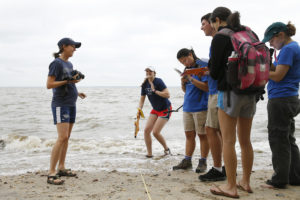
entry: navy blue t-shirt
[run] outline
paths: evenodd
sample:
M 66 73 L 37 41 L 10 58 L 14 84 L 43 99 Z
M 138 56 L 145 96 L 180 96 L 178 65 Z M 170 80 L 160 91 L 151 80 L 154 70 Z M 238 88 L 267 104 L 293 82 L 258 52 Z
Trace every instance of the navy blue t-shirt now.
M 71 83 L 55 88 L 52 89 L 53 93 L 52 103 L 51 106 L 54 107 L 71 106 L 76 106 L 77 96 L 78 98 L 78 92 L 76 87 L 74 83 Z M 49 76 L 55 76 L 55 81 L 61 81 L 68 77 L 70 77 L 73 70 L 73 66 L 71 62 L 67 61 L 67 62 L 59 58 L 57 58 L 50 64 L 49 69 L 48 77 Z
M 158 95 L 153 92 L 152 91 L 150 83 L 149 84 L 148 79 L 142 86 L 141 91 L 141 95 L 143 96 L 147 95 L 148 98 L 154 110 L 159 111 L 161 111 L 167 109 L 170 105 L 171 104 L 169 100 Z M 155 89 L 155 90 L 162 91 L 166 88 L 167 88 L 163 81 L 159 78 L 155 78 L 153 81 L 153 82 Z

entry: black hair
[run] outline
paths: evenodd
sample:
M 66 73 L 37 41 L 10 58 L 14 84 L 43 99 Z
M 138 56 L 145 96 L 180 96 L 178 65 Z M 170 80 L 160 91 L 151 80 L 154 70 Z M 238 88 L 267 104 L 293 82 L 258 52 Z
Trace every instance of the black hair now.
M 221 21 L 226 21 L 227 19 L 232 13 L 228 8 L 224 7 L 218 7 L 214 9 L 211 15 L 210 20 L 212 22 L 216 22 L 216 18 L 218 17 Z
M 208 23 L 210 23 L 211 13 L 209 13 L 207 14 L 203 16 L 202 15 L 201 22 L 204 20 L 208 21 Z
M 59 49 L 59 52 L 55 53 L 53 53 L 54 58 L 58 58 L 63 51 L 63 48 L 61 46 Z
M 189 56 L 190 54 L 191 53 L 195 61 L 199 59 L 196 55 L 193 49 L 192 48 L 190 49 L 184 48 L 180 50 L 179 50 L 177 54 L 177 59 L 181 59 L 180 58 Z
M 287 25 L 286 24 L 287 28 L 286 34 L 290 37 L 295 35 L 296 33 L 296 27 L 292 24 L 291 24 L 290 20 Z

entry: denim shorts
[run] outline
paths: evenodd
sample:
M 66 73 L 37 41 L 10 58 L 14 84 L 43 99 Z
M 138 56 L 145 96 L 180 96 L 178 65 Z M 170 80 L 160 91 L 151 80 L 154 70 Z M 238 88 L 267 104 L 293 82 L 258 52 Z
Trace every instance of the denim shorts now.
M 52 107 L 52 112 L 53 116 L 54 124 L 61 123 L 75 123 L 76 113 L 76 107 L 63 106 L 61 107 Z

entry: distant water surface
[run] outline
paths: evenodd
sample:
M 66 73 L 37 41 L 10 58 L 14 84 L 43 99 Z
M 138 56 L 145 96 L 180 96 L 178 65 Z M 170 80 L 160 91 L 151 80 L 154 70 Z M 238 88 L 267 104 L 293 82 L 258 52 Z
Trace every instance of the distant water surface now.
M 143 129 L 147 120 L 140 120 L 140 132 L 135 140 L 134 135 L 134 122 L 140 95 L 140 87 L 83 87 L 77 89 L 86 93 L 87 98 L 83 100 L 78 97 L 77 106 L 77 118 L 70 140 L 66 163 L 68 168 L 91 171 L 106 170 L 114 170 L 130 172 L 141 172 L 168 171 L 183 158 L 185 146 L 185 139 L 182 122 L 182 109 L 177 113 L 173 113 L 171 119 L 164 128 L 162 132 L 174 156 L 163 157 L 163 150 L 159 143 L 153 138 L 153 149 L 154 159 L 145 159 L 146 150 L 143 138 Z M 28 171 L 47 170 L 49 166 L 50 155 L 52 147 L 56 140 L 57 136 L 56 128 L 53 124 L 51 109 L 51 103 L 52 91 L 44 88 L 0 88 L 0 108 L 1 112 L 0 119 L 0 150 L 0 175 L 8 175 L 24 173 Z M 267 100 L 257 103 L 257 112 L 254 119 L 252 131 L 252 140 L 255 153 L 254 169 L 272 169 L 271 162 L 271 153 L 269 147 L 267 135 L 267 115 L 266 108 Z M 171 95 L 170 100 L 174 109 L 182 105 L 184 94 L 178 86 L 169 88 Z M 299 115 L 296 119 L 296 130 L 297 144 L 300 145 L 300 123 Z M 195 168 L 199 155 L 199 143 L 198 139 L 193 161 Z M 147 118 L 151 109 L 150 103 L 147 99 L 143 110 Z M 240 159 L 240 150 L 237 142 L 237 152 Z M 211 165 L 212 161 L 210 156 L 207 162 Z

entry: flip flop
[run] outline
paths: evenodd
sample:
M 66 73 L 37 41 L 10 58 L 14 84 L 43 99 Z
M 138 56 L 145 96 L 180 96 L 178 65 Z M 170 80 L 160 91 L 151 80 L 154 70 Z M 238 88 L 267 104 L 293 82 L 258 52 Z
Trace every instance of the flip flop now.
M 71 171 L 71 169 L 65 169 L 63 170 L 59 170 L 57 174 L 59 176 L 74 177 L 77 175 L 77 174 Z
M 237 187 L 237 188 L 241 190 L 249 193 L 253 193 L 252 189 L 247 189 L 243 187 L 240 183 L 239 181 L 236 185 Z
M 144 157 L 149 158 L 153 158 L 153 155 L 147 155 Z
M 228 193 L 221 190 L 220 187 L 219 187 L 215 185 L 215 187 L 220 191 L 218 191 L 211 189 L 210 190 L 212 194 L 216 195 L 223 196 L 231 198 L 237 198 L 235 199 L 239 198 L 239 195 L 238 194 L 234 195 Z
M 53 176 L 48 175 L 47 178 L 47 183 L 50 184 L 56 185 L 60 185 L 64 184 L 64 180 L 62 180 L 57 175 Z M 59 182 L 54 181 L 56 180 L 60 180 Z

